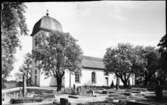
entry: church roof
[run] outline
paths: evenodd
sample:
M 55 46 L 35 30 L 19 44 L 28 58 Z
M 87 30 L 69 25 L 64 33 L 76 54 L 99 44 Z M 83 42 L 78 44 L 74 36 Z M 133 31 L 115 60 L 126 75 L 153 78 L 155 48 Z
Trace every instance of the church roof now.
M 87 56 L 83 56 L 82 64 L 83 68 L 91 69 L 104 70 L 105 70 L 105 68 L 102 58 L 93 57 Z
M 39 30 L 52 31 L 57 31 L 62 32 L 62 25 L 59 23 L 61 22 L 59 22 L 55 19 L 47 15 L 45 16 L 43 16 L 34 26 L 31 36 L 35 35 Z

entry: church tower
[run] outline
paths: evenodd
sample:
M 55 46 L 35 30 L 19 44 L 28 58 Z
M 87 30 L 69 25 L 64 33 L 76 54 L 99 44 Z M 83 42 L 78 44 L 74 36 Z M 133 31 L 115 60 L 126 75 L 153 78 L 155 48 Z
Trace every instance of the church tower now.
M 57 31 L 59 32 L 63 32 L 62 27 L 62 25 L 55 19 L 49 16 L 48 12 L 47 11 L 46 16 L 43 16 L 40 20 L 36 22 L 33 28 L 32 35 L 31 33 L 32 39 L 32 50 L 36 49 L 37 48 L 38 48 L 37 44 L 35 43 L 39 40 L 35 37 L 37 36 L 41 33 L 39 32 L 44 32 L 46 36 L 47 35 L 48 35 L 49 32 L 53 32 Z M 38 63 L 38 62 L 33 59 L 33 63 L 32 78 L 32 85 L 36 86 L 40 86 L 40 69 L 39 71 L 37 67 Z

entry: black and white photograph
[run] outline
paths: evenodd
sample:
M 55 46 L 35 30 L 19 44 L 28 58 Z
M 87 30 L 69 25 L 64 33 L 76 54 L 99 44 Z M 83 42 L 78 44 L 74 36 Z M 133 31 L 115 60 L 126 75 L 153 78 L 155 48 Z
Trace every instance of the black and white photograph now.
M 11 2 L 1 2 L 1 98 L 2 105 L 167 105 L 167 46 L 166 23 L 166 0 L 161 0 L 145 1 L 127 0 L 81 1 L 69 1 L 55 1 Z

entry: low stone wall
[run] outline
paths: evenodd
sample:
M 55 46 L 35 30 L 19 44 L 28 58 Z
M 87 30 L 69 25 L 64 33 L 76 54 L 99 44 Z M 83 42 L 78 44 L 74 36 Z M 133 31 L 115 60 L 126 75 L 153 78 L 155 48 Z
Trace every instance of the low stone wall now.
M 22 94 L 22 87 L 16 87 L 18 88 L 7 89 L 3 89 L 2 92 L 2 104 L 8 104 L 9 103 L 11 98 L 19 98 Z
M 13 99 L 11 98 L 17 99 L 22 97 L 22 89 L 24 88 L 20 87 L 15 87 L 17 88 L 3 89 L 2 90 L 2 104 L 9 104 L 11 99 Z M 41 91 L 46 91 L 50 93 L 52 93 L 54 93 L 52 92 L 56 90 L 57 89 L 50 88 L 44 87 L 46 88 L 42 87 L 26 87 L 27 91 L 28 89 L 27 94 L 28 98 L 31 94 L 31 91 L 38 92 L 38 91 L 43 95 L 41 96 L 46 96 L 42 94 L 43 92 Z M 51 94 L 51 96 L 46 95 L 48 96 L 46 97 L 53 97 L 53 95 Z

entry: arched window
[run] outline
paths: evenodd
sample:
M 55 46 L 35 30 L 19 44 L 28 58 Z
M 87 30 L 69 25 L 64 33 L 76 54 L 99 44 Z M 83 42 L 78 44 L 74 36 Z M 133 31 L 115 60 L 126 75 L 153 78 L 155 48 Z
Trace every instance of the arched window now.
M 92 72 L 92 83 L 96 83 L 96 76 L 95 72 Z
M 75 81 L 76 83 L 80 83 L 80 74 L 77 72 L 75 72 Z
M 37 85 L 37 75 L 35 75 L 35 85 Z

